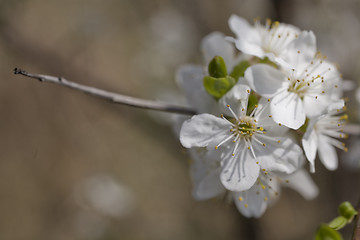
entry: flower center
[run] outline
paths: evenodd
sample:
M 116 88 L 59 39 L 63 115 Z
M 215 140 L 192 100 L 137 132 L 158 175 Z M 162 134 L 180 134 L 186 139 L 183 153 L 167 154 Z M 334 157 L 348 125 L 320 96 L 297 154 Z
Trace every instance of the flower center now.
M 237 136 L 245 138 L 249 140 L 250 140 L 254 133 L 264 133 L 264 129 L 261 127 L 257 127 L 257 124 L 255 119 L 251 117 L 247 116 L 245 116 L 238 120 L 236 119 L 231 120 L 234 121 L 234 124 L 230 130 L 232 132 Z

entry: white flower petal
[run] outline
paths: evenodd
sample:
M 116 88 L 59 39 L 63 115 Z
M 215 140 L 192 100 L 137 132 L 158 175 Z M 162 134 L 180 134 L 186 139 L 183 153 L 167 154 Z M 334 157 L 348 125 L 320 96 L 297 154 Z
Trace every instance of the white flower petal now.
M 328 142 L 328 137 L 323 135 L 319 135 L 319 142 L 322 144 L 319 144 L 318 148 L 320 161 L 322 162 L 325 167 L 329 170 L 333 170 L 337 169 L 338 165 L 338 159 L 335 147 Z
M 217 107 L 218 105 L 214 98 L 209 95 L 206 91 L 203 86 L 203 79 L 204 75 L 202 67 L 193 65 L 185 65 L 178 69 L 176 76 L 176 83 L 182 90 L 185 94 L 189 106 L 195 109 L 198 113 L 211 112 L 218 112 Z
M 331 102 L 331 99 L 326 95 L 320 95 L 316 98 L 313 96 L 304 96 L 303 100 L 304 108 L 307 117 L 312 118 L 320 115 L 324 113 Z
M 216 56 L 221 56 L 224 60 L 226 64 L 228 71 L 231 70 L 234 64 L 234 50 L 233 44 L 232 44 L 225 40 L 225 38 L 224 34 L 218 32 L 214 32 L 208 35 L 202 40 L 201 47 L 203 53 L 204 61 L 205 65 L 208 65 L 211 60 Z
M 301 164 L 303 159 L 303 154 L 301 149 L 291 138 L 287 137 L 273 137 L 265 135 L 260 135 L 256 137 L 260 142 L 265 143 L 265 147 L 261 144 L 255 144 L 255 140 L 253 140 L 253 145 L 255 152 L 256 157 L 257 155 L 256 161 L 258 161 L 262 169 L 265 169 L 265 171 L 272 171 L 281 172 L 289 174 L 297 170 Z
M 303 70 L 304 67 L 313 59 L 315 55 L 317 50 L 316 47 L 316 39 L 314 34 L 310 31 L 302 31 L 298 38 L 293 40 L 287 47 L 285 52 L 282 55 L 285 62 L 290 64 L 291 66 L 296 68 L 298 70 Z M 287 66 L 282 66 L 285 67 Z
M 180 141 L 184 147 L 188 148 L 193 147 L 205 147 L 215 141 L 215 145 L 220 142 L 230 133 L 228 130 L 230 125 L 226 121 L 222 119 L 209 114 L 202 114 L 194 116 L 190 119 L 184 122 L 180 131 Z
M 232 116 L 231 112 L 229 111 L 229 107 L 226 107 L 229 105 L 234 112 L 237 117 L 242 117 L 240 116 L 246 115 L 248 100 L 250 93 L 250 89 L 247 85 L 241 84 L 237 84 L 218 101 L 219 102 L 228 116 Z
M 316 185 L 313 181 L 310 176 L 305 170 L 301 169 L 296 172 L 292 174 L 287 178 L 290 181 L 284 186 L 287 186 L 295 190 L 301 194 L 306 200 L 311 200 L 313 199 L 318 195 L 319 191 L 318 187 Z
M 258 103 L 258 108 L 256 112 L 254 117 L 258 123 L 258 126 L 260 126 L 264 128 L 266 132 L 267 133 L 271 135 L 281 136 L 285 134 L 289 129 L 285 126 L 281 126 L 274 121 L 272 117 L 268 117 L 271 115 L 270 110 L 270 104 L 266 98 L 261 98 Z
M 193 197 L 197 200 L 204 200 L 215 197 L 224 193 L 226 189 L 225 189 L 220 180 L 220 174 L 221 170 L 220 163 L 220 152 L 215 150 L 207 150 L 204 148 L 190 148 L 188 151 L 192 159 L 192 162 L 190 168 L 190 173 L 193 184 Z
M 303 137 L 302 142 L 302 143 L 306 157 L 308 160 L 310 164 L 311 169 L 311 172 L 315 172 L 315 162 L 316 154 L 318 146 L 318 137 L 313 127 L 316 121 L 317 120 L 310 120 L 306 131 Z
M 197 200 L 204 200 L 212 198 L 217 196 L 225 192 L 226 189 L 225 189 L 220 180 L 220 178 L 221 168 L 216 169 L 216 170 L 209 173 L 200 181 L 198 185 L 195 186 L 193 193 L 194 198 Z
M 232 15 L 229 20 L 229 25 L 230 29 L 234 32 L 238 39 L 234 39 L 237 48 L 241 51 L 247 54 L 254 55 L 260 57 L 262 57 L 264 53 L 260 46 L 261 44 L 261 39 L 259 34 L 246 20 L 235 15 Z
M 275 122 L 282 124 L 286 126 L 295 130 L 299 128 L 304 124 L 306 119 L 302 101 L 298 95 L 292 92 L 284 91 L 275 96 L 271 101 L 270 105 L 270 109 L 273 118 Z
M 283 89 L 287 89 L 287 83 L 285 80 L 285 75 L 280 71 L 268 65 L 264 64 L 257 64 L 248 68 L 245 72 L 245 78 L 248 82 L 250 86 L 253 90 L 259 94 L 264 97 L 272 97 L 278 92 Z
M 250 189 L 254 184 L 256 180 L 259 175 L 259 166 L 256 162 L 250 151 L 250 150 L 245 149 L 244 143 L 241 144 L 243 145 L 238 148 L 243 149 L 240 153 L 240 156 L 236 156 L 234 157 L 230 154 L 223 159 L 223 169 L 220 176 L 221 181 L 225 188 L 231 191 L 242 191 Z
M 268 202 L 263 199 L 268 196 L 266 196 L 266 191 L 258 191 L 257 188 L 253 187 L 252 188 L 245 192 L 234 192 L 233 195 L 234 200 L 235 204 L 238 209 L 244 216 L 249 218 L 252 217 L 258 218 L 262 216 L 266 209 L 268 204 Z M 244 200 L 240 201 L 239 198 L 248 200 L 245 202 Z

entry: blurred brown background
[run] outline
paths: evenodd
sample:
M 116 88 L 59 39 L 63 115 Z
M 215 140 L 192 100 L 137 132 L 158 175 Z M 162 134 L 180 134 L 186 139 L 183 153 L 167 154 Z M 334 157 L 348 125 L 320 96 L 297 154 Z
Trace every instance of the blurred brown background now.
M 168 125 L 161 124 L 162 114 L 116 105 L 67 89 L 13 75 L 13 67 L 20 67 L 32 72 L 65 77 L 70 80 L 142 98 L 157 99 L 164 92 L 175 91 L 174 76 L 177 67 L 186 63 L 201 63 L 200 42 L 202 37 L 215 30 L 231 35 L 226 22 L 232 13 L 251 20 L 258 16 L 263 20 L 267 17 L 296 25 L 302 29 L 313 30 L 317 37 L 319 49 L 331 60 L 338 63 L 345 79 L 358 80 L 360 73 L 360 1 L 310 0 L 293 1 L 277 0 L 233 0 L 229 1 L 201 0 L 109 0 L 105 1 L 95 0 L 0 0 L 0 7 L 0 213 L 0 239 L 11 240 L 24 239 L 51 240 L 174 239 L 263 239 L 296 240 L 311 239 L 319 223 L 331 220 L 337 213 L 337 205 L 344 199 L 356 204 L 360 196 L 359 172 L 350 171 L 341 166 L 337 172 L 327 172 L 319 163 L 314 178 L 322 193 L 315 201 L 307 202 L 295 192 L 285 189 L 279 202 L 268 210 L 260 220 L 249 220 L 242 217 L 232 205 L 219 201 L 196 202 L 191 196 L 191 184 L 188 173 L 188 157 Z M 357 104 L 349 104 L 352 121 L 356 121 Z M 343 233 L 348 237 L 352 227 L 347 227 Z M 353 101 L 353 92 L 346 95 Z

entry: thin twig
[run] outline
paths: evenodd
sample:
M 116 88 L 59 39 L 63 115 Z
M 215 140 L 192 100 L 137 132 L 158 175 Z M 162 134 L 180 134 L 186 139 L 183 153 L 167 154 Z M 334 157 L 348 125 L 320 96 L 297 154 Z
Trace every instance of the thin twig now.
M 353 234 L 353 236 L 352 240 L 360 240 L 360 200 L 356 208 L 356 209 L 358 212 L 358 213 L 355 219 L 355 224 Z
M 69 81 L 61 77 L 58 77 L 46 75 L 29 73 L 19 68 L 14 68 L 14 74 L 19 74 L 28 77 L 36 79 L 42 82 L 48 82 L 71 88 L 82 92 L 102 98 L 109 100 L 114 103 L 126 105 L 139 108 L 168 112 L 189 115 L 194 115 L 195 111 L 189 108 L 181 106 L 171 105 L 166 103 L 141 99 L 119 94 L 88 86 Z

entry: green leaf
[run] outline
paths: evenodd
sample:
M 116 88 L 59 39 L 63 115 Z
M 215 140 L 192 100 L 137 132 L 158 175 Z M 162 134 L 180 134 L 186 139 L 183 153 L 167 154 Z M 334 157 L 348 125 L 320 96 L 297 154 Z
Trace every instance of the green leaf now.
M 338 230 L 342 228 L 347 224 L 348 220 L 347 218 L 346 220 L 346 218 L 342 216 L 338 216 L 329 223 L 329 227 L 335 230 Z
M 256 94 L 252 91 L 251 90 L 251 94 L 249 96 L 247 110 L 247 115 L 250 115 L 252 111 L 253 111 L 255 107 L 258 103 L 258 98 Z
M 262 59 L 259 59 L 259 63 L 267 64 L 275 68 L 277 68 L 277 64 L 275 63 L 268 59 L 270 58 L 266 57 Z
M 340 215 L 346 218 L 348 222 L 351 222 L 352 220 L 358 213 L 351 204 L 350 202 L 346 201 L 342 203 L 341 203 L 338 210 L 339 210 Z
M 209 76 L 205 76 L 203 80 L 204 87 L 208 93 L 216 99 L 218 100 L 219 99 L 223 96 L 234 86 L 236 82 L 235 79 L 229 76 L 222 78 L 216 78 Z
M 343 239 L 340 233 L 335 230 L 331 228 L 327 225 L 326 224 L 322 224 L 317 230 L 315 237 L 315 240 L 343 240 Z
M 215 56 L 210 62 L 208 66 L 208 71 L 210 76 L 216 78 L 223 78 L 227 76 L 227 70 L 226 65 L 223 58 L 219 56 Z
M 306 131 L 308 126 L 309 120 L 309 118 L 306 118 L 305 122 L 298 130 L 302 132 L 304 134 Z
M 232 76 L 237 82 L 239 78 L 244 76 L 244 74 L 247 68 L 251 65 L 250 62 L 245 60 L 240 62 L 235 66 L 234 67 L 230 75 L 231 76 Z

